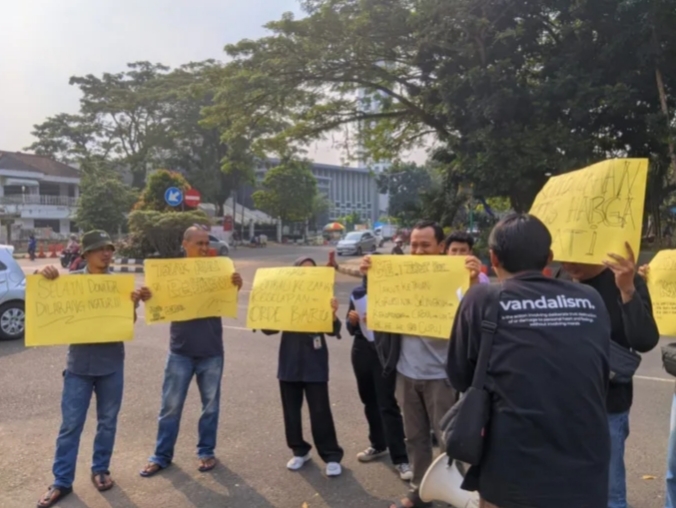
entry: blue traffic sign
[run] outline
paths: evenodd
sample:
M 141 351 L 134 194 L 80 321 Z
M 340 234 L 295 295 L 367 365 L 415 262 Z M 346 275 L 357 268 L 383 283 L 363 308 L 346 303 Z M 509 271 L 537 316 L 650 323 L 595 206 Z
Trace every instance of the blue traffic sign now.
M 174 187 L 169 187 L 165 192 L 164 198 L 166 202 L 169 206 L 175 207 L 180 205 L 183 201 L 183 191 L 178 188 Z

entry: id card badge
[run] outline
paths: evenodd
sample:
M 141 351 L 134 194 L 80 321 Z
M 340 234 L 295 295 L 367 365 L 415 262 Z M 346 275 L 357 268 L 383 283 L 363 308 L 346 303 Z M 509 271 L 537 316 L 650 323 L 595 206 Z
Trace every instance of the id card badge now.
M 321 336 L 315 336 L 313 340 L 313 345 L 315 350 L 318 350 L 322 348 L 322 345 Z

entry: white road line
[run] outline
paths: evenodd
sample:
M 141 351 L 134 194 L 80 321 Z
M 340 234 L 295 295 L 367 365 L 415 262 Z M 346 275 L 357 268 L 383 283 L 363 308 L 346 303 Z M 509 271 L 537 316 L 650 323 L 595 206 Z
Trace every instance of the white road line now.
M 676 381 L 672 378 L 673 379 L 657 377 L 643 376 L 634 376 L 635 379 L 645 380 L 648 381 L 665 382 L 669 383 L 673 383 Z

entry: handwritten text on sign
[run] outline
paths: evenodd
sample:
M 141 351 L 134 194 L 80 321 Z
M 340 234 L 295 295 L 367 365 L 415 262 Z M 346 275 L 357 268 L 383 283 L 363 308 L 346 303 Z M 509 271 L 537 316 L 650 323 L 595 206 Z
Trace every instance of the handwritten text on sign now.
M 152 297 L 146 304 L 146 322 L 153 323 L 190 320 L 209 317 L 237 317 L 237 289 L 232 283 L 231 279 L 234 272 L 232 259 L 220 257 L 157 260 L 148 260 L 144 262 L 145 281 L 152 293 Z
M 333 314 L 331 308 L 335 275 L 335 270 L 331 267 L 289 267 L 287 268 L 266 268 L 257 270 L 248 306 L 247 327 L 253 329 L 264 329 L 300 332 L 331 332 L 333 328 Z
M 131 340 L 133 336 L 134 322 L 134 307 L 131 297 L 135 284 L 133 275 L 63 275 L 54 280 L 48 280 L 41 275 L 31 275 L 26 277 L 26 346 L 35 346 L 113 342 Z
M 465 258 L 461 256 L 373 256 L 368 274 L 368 292 L 367 317 L 368 327 L 373 330 L 411 335 L 449 339 L 452 325 L 461 297 L 469 287 L 469 273 L 465 266 Z
M 606 161 L 575 171 L 551 178 L 536 197 L 530 212 L 546 224 L 553 238 L 552 248 L 555 260 L 593 264 L 600 264 L 607 258 L 608 252 L 626 256 L 625 242 L 629 242 L 635 253 L 639 253 L 648 166 L 648 159 L 616 159 Z
M 654 316 L 658 326 L 659 331 L 661 335 L 676 336 L 676 250 L 664 250 L 657 253 L 657 254 L 650 263 L 648 277 L 648 286 L 652 302 Z

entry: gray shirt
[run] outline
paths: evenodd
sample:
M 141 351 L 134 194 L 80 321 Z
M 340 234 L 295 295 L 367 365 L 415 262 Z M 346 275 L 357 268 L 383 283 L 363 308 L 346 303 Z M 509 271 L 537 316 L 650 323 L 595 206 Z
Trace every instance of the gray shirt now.
M 405 335 L 402 335 L 401 349 L 399 359 L 397 365 L 397 371 L 404 376 L 417 380 L 434 380 L 447 378 L 446 369 L 446 364 L 449 344 L 448 340 Z
M 114 373 L 123 368 L 125 353 L 123 342 L 110 342 L 112 343 L 82 344 L 74 344 L 69 346 L 67 357 L 67 370 L 72 373 L 81 376 L 105 376 Z M 86 268 L 83 270 L 75 271 L 70 274 L 89 274 Z

